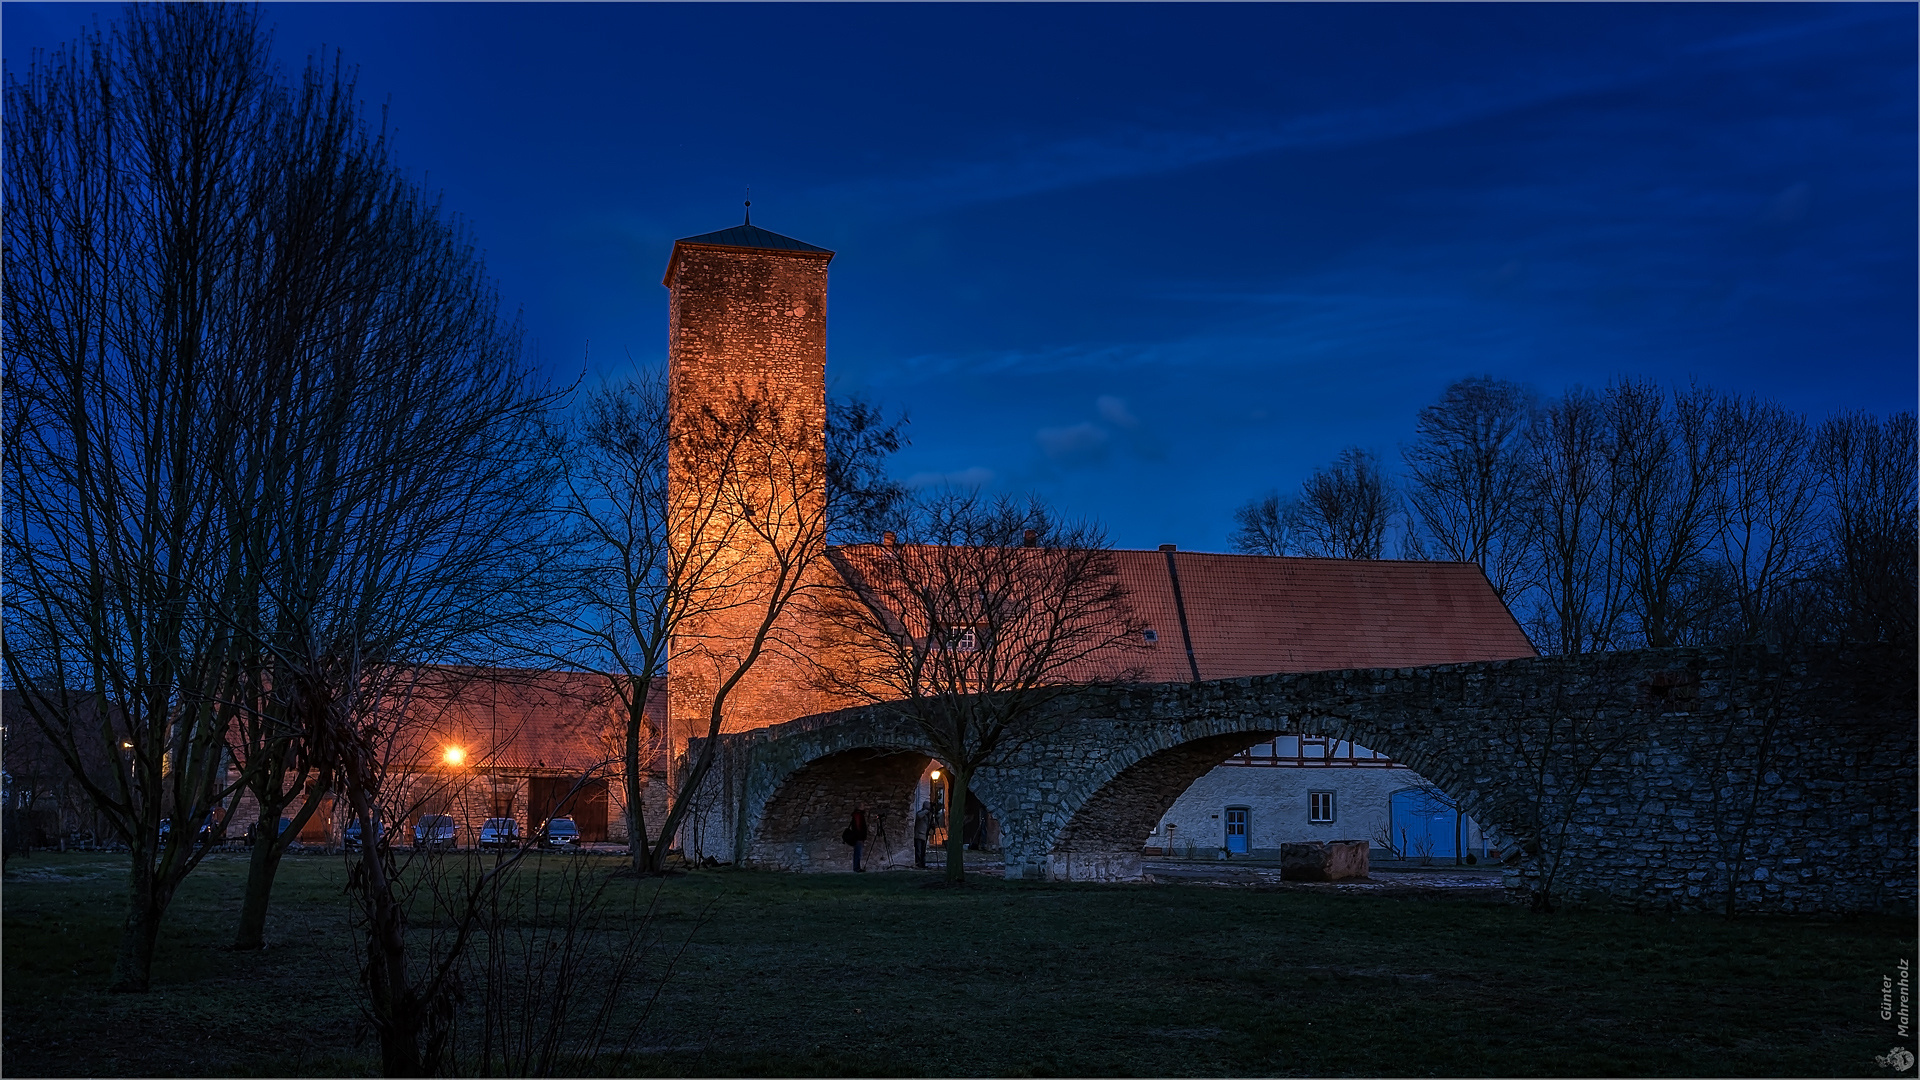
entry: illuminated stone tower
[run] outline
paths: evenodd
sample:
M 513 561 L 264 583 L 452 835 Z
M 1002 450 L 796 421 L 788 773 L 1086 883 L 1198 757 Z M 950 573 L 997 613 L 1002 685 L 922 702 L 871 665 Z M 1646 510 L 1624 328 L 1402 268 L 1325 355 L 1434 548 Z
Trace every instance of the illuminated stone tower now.
M 669 289 L 669 382 L 677 441 L 669 462 L 670 527 L 681 552 L 724 531 L 706 515 L 729 511 L 711 498 L 716 486 L 739 484 L 748 504 L 771 506 L 778 519 L 760 533 L 794 527 L 793 517 L 824 516 L 826 311 L 828 268 L 833 252 L 747 224 L 676 241 L 663 282 Z M 775 548 L 752 528 L 734 527 L 723 556 L 726 608 L 683 623 L 675 641 L 668 683 L 668 711 L 673 755 L 679 753 L 689 735 L 704 735 L 715 688 L 747 646 L 767 608 L 754 595 L 775 568 Z M 728 698 L 723 731 L 743 731 L 809 714 L 816 694 L 803 658 L 814 645 L 803 621 L 792 611 L 782 620 L 768 648 Z M 723 477 L 715 455 L 689 453 L 685 434 L 738 407 L 743 399 L 756 400 L 777 417 L 783 446 L 757 448 L 735 459 L 732 476 Z

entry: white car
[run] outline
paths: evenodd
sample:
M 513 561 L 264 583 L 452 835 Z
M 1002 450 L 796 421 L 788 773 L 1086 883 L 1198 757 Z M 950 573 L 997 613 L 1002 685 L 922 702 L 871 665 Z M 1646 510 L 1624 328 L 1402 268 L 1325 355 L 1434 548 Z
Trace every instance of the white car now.
M 517 819 L 509 817 L 487 818 L 479 831 L 478 844 L 480 848 L 501 847 L 517 847 L 521 839 Z
M 423 848 L 451 848 L 457 845 L 457 824 L 452 816 L 442 815 L 425 815 L 420 818 L 415 828 L 415 846 Z

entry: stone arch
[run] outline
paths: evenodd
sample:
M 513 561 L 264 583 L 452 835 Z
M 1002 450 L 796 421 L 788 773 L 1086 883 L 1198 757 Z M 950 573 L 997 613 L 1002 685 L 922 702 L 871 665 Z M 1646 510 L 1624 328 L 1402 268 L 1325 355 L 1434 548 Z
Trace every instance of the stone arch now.
M 1143 876 L 1142 850 L 1155 822 L 1199 779 L 1240 750 L 1287 732 L 1310 731 L 1376 750 L 1413 769 L 1427 783 L 1453 800 L 1482 827 L 1504 832 L 1506 823 L 1484 816 L 1485 798 L 1472 782 L 1470 768 L 1450 757 L 1446 748 L 1417 732 L 1397 732 L 1386 726 L 1356 723 L 1339 712 L 1249 709 L 1243 699 L 1224 709 L 1216 702 L 1180 705 L 1185 718 L 1127 746 L 1086 775 L 1061 801 L 1067 811 L 1059 828 L 1051 830 L 1043 851 L 1008 861 L 1008 875 L 1058 880 L 1137 881 Z
M 1158 739 L 1138 748 L 1126 761 L 1091 777 L 1083 789 L 1087 793 L 1055 835 L 1045 858 L 1043 876 L 1056 880 L 1140 880 L 1143 843 L 1157 821 L 1194 782 L 1237 752 L 1280 733 L 1264 726 L 1241 730 L 1203 734 L 1177 741 L 1172 738 Z
M 870 828 L 864 863 L 870 871 L 913 864 L 911 824 L 915 786 L 931 757 L 916 749 L 862 746 L 829 752 L 787 772 L 767 798 L 752 832 L 748 850 L 748 863 L 761 867 L 805 871 L 852 870 L 852 849 L 843 842 L 842 835 L 856 807 L 865 810 Z

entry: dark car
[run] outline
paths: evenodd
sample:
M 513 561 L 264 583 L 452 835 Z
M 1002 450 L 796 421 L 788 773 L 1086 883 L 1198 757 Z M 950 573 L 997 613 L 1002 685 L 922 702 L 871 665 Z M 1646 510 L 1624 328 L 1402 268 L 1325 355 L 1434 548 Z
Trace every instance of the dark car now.
M 552 818 L 544 824 L 541 837 L 543 846 L 552 847 L 577 848 L 580 842 L 579 830 L 573 819 L 566 817 Z
M 362 837 L 361 821 L 357 817 L 349 820 L 344 829 L 343 844 L 346 850 L 357 850 L 361 847 Z M 384 824 L 376 821 L 375 826 L 375 837 L 377 842 L 384 837 Z
M 417 822 L 414 832 L 414 842 L 416 847 L 425 848 L 451 848 L 456 846 L 458 826 L 453 817 L 446 815 L 423 815 Z
M 482 848 L 515 847 L 519 846 L 520 836 L 517 819 L 509 817 L 487 818 L 481 828 L 478 838 L 478 845 Z

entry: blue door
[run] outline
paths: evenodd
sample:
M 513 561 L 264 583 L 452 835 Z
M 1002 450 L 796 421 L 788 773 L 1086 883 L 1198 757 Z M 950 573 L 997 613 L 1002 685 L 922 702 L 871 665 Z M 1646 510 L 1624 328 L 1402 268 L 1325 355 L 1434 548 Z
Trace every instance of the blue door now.
M 1244 808 L 1227 808 L 1225 814 L 1226 847 L 1230 854 L 1247 854 L 1249 850 L 1248 823 L 1248 810 Z
M 1391 800 L 1391 829 L 1393 844 L 1404 858 L 1445 857 L 1451 859 L 1456 855 L 1455 842 L 1456 808 L 1443 795 L 1420 789 L 1408 789 L 1393 793 Z

